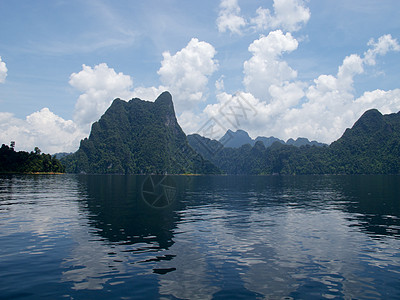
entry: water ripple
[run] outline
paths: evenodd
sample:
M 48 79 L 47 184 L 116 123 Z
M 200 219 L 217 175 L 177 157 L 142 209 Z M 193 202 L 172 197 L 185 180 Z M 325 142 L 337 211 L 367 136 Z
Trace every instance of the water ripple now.
M 14 176 L 0 176 L 0 298 L 96 298 L 119 299 L 146 298 L 201 299 L 261 298 L 275 299 L 400 298 L 398 283 L 400 271 L 400 230 L 399 182 L 397 177 L 328 176 L 282 177 L 199 176 L 194 178 L 176 177 L 177 189 L 176 200 L 173 205 L 164 209 L 152 209 L 142 201 L 140 190 L 144 178 L 139 176 Z

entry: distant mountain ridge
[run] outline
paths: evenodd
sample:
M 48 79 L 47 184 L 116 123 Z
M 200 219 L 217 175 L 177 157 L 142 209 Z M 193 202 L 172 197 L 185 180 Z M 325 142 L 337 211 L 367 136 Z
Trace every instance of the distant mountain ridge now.
M 262 141 L 265 147 L 269 147 L 275 142 L 279 142 L 282 144 L 292 145 L 297 147 L 309 145 L 311 146 L 313 145 L 322 147 L 327 144 L 320 143 L 316 141 L 310 141 L 306 138 L 302 138 L 300 137 L 295 140 L 291 138 L 286 141 L 286 142 L 273 136 L 269 137 L 258 136 L 256 139 L 252 139 L 246 131 L 240 129 L 235 132 L 229 129 L 224 136 L 219 139 L 219 140 L 225 147 L 238 148 L 246 144 L 251 144 L 249 145 L 254 146 L 257 141 Z
M 128 102 L 116 98 L 111 105 L 98 121 L 92 124 L 90 136 L 81 141 L 78 151 L 71 155 L 65 156 L 62 160 L 66 167 L 66 171 L 72 173 L 129 174 L 172 174 L 195 173 L 207 174 L 220 172 L 211 162 L 205 160 L 188 145 L 186 136 L 177 122 L 170 92 L 163 92 L 154 102 L 146 101 L 136 98 Z
M 372 109 L 365 112 L 353 126 L 345 131 L 341 138 L 329 145 L 325 145 L 321 147 L 308 144 L 302 147 L 297 147 L 288 143 L 284 144 L 278 141 L 267 147 L 260 140 L 255 142 L 254 147 L 247 143 L 238 148 L 227 147 L 219 141 L 212 140 L 196 135 L 189 135 L 188 140 L 190 145 L 224 172 L 230 174 L 356 174 L 400 174 L 400 112 L 395 114 L 383 115 L 376 109 Z M 248 140 L 245 132 L 240 132 L 241 141 Z

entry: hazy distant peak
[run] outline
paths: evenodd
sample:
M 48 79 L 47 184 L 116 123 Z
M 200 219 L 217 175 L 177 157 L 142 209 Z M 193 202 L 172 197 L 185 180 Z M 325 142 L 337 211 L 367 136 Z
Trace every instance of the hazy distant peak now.
M 256 142 L 261 141 L 265 147 L 270 147 L 274 142 L 278 142 L 284 144 L 292 145 L 298 147 L 308 145 L 323 146 L 324 144 L 314 141 L 310 142 L 307 138 L 300 137 L 295 140 L 292 138 L 288 139 L 287 142 L 275 137 L 271 136 L 269 137 L 259 136 L 255 139 L 252 139 L 246 131 L 239 129 L 233 132 L 230 128 L 220 140 L 219 140 L 225 147 L 238 148 L 246 144 L 251 144 L 249 145 L 254 146 Z

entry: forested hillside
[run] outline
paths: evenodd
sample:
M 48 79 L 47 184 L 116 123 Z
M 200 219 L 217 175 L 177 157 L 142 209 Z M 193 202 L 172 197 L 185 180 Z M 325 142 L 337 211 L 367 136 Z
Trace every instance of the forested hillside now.
M 35 148 L 35 151 L 30 152 L 20 151 L 15 151 L 14 147 L 3 144 L 0 150 L 0 173 L 64 173 L 64 166 L 54 157 L 49 154 L 41 154 L 40 148 Z
M 164 92 L 153 102 L 133 99 L 128 102 L 119 99 L 115 100 L 99 121 L 93 124 L 89 138 L 82 140 L 78 152 L 61 159 L 65 165 L 67 172 L 78 173 L 85 173 L 116 174 L 146 174 L 153 173 L 164 174 L 203 173 L 201 174 L 220 173 L 216 167 L 193 150 L 188 144 L 186 136 L 177 122 L 171 96 L 169 92 Z

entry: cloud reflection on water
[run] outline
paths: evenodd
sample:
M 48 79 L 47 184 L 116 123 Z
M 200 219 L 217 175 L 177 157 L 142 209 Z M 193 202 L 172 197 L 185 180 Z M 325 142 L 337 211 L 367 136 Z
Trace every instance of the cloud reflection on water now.
M 2 180 L 0 187 L 0 208 L 8 223 L 8 231 L 0 234 L 2 239 L 23 233 L 31 235 L 32 245 L 20 248 L 22 255 L 45 255 L 60 252 L 61 282 L 70 285 L 69 295 L 77 295 L 81 292 L 113 292 L 128 297 L 139 291 L 161 296 L 183 299 L 209 299 L 220 297 L 242 296 L 248 298 L 268 297 L 273 298 L 288 297 L 299 298 L 309 296 L 329 298 L 383 298 L 400 292 L 394 287 L 400 272 L 399 238 L 400 208 L 396 198 L 400 193 L 396 178 L 323 176 L 307 177 L 257 177 L 223 176 L 193 177 L 188 180 L 182 176 L 175 177 L 178 192 L 176 201 L 165 209 L 152 209 L 140 199 L 140 188 L 145 176 L 65 176 L 58 177 L 14 177 L 9 180 Z M 392 190 L 392 195 L 388 195 L 387 189 Z

